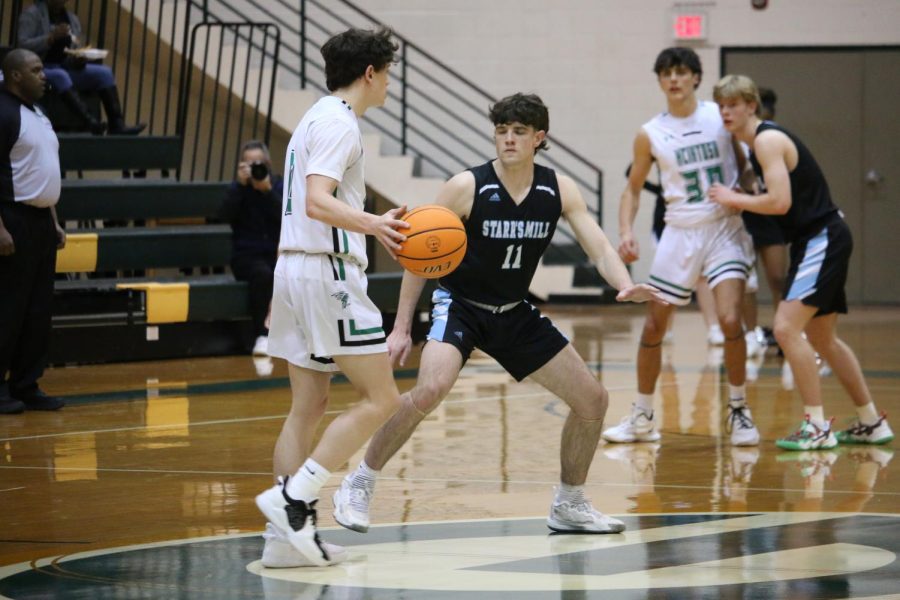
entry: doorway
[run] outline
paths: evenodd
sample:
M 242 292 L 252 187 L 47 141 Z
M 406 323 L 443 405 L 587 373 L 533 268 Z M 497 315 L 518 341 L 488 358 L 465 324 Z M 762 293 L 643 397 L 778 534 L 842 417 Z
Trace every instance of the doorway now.
M 760 86 L 773 89 L 778 96 L 776 121 L 798 135 L 813 153 L 826 176 L 834 201 L 842 210 L 854 236 L 854 248 L 847 287 L 848 302 L 868 304 L 900 304 L 900 162 L 900 120 L 896 115 L 900 100 L 900 47 L 806 47 L 802 48 L 722 48 L 722 73 L 747 74 Z

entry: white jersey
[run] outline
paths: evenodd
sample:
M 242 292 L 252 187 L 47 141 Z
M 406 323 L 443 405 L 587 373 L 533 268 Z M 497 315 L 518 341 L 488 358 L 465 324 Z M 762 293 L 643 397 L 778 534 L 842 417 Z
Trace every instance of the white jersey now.
M 651 141 L 651 153 L 659 164 L 664 198 L 666 202 L 665 220 L 667 224 L 683 227 L 690 227 L 711 222 L 736 214 L 734 210 L 722 206 L 708 199 L 708 190 L 713 183 L 720 182 L 730 188 L 737 184 L 739 175 L 731 135 L 723 126 L 718 107 L 714 102 L 700 102 L 694 113 L 685 118 L 675 117 L 668 113 L 662 113 L 642 126 Z
M 367 265 L 365 234 L 340 229 L 306 216 L 306 177 L 310 175 L 322 175 L 338 181 L 335 197 L 353 208 L 363 211 L 366 192 L 364 176 L 362 139 L 357 116 L 346 102 L 334 96 L 322 98 L 308 110 L 293 133 L 287 149 L 285 172 L 288 180 L 283 192 L 283 212 L 279 248 L 279 252 L 326 253 L 354 261 L 364 269 Z

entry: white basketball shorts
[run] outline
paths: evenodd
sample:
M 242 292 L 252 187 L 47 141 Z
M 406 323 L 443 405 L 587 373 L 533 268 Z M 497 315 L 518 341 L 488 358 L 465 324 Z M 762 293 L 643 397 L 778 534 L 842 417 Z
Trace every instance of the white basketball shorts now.
M 325 372 L 339 371 L 333 356 L 372 354 L 387 352 L 386 340 L 380 312 L 367 295 L 367 280 L 365 272 L 355 263 L 330 254 L 308 254 L 300 252 L 286 252 L 279 255 L 274 275 L 274 279 L 268 352 L 272 356 L 282 358 L 297 366 Z
M 700 276 L 706 276 L 711 289 L 723 281 L 738 278 L 746 281 L 754 260 L 752 241 L 738 215 L 708 223 L 690 227 L 666 226 L 661 237 L 650 272 L 649 283 L 659 289 L 670 303 L 683 306 L 690 302 L 692 293 Z

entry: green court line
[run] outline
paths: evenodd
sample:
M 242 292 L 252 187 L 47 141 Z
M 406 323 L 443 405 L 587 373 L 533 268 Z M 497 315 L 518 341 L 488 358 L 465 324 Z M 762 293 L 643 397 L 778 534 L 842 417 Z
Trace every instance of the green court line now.
M 125 390 L 83 394 L 67 395 L 62 396 L 68 404 L 83 404 L 96 402 L 117 401 L 124 401 L 148 398 L 148 392 L 152 391 L 158 397 L 233 393 L 290 388 L 289 379 L 285 377 L 275 378 L 229 381 L 185 385 L 179 386 Z M 394 370 L 394 377 L 398 379 L 407 379 L 417 377 L 418 369 Z M 331 381 L 335 383 L 346 383 L 348 379 L 342 374 L 336 374 Z
M 159 397 L 173 396 L 237 393 L 289 388 L 289 379 L 285 377 L 278 378 L 243 380 L 193 384 L 182 386 L 151 388 Z M 68 395 L 62 395 L 68 404 L 84 404 L 96 402 L 124 401 L 148 398 L 148 388 L 130 390 L 120 390 L 96 393 Z M 635 371 L 636 367 L 632 364 L 603 364 L 589 361 L 588 366 L 594 372 L 601 373 L 605 371 L 616 372 Z M 900 379 L 900 371 L 892 370 L 863 370 L 867 379 Z M 419 369 L 403 369 L 394 371 L 394 378 L 399 379 L 408 379 L 417 377 Z M 781 373 L 781 367 L 761 367 L 758 374 L 778 377 Z M 703 371 L 706 367 L 678 367 L 676 373 L 698 373 Z M 332 380 L 335 383 L 347 383 L 346 376 L 337 373 Z M 720 365 L 717 369 L 720 373 L 724 373 L 724 365 Z M 503 370 L 497 365 L 498 370 Z

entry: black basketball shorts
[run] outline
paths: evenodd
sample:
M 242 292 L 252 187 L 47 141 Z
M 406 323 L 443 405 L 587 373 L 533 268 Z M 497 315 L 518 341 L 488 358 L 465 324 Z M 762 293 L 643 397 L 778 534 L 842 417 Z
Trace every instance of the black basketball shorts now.
M 847 313 L 845 287 L 853 242 L 849 228 L 841 217 L 836 216 L 815 234 L 794 241 L 791 246 L 791 259 L 785 287 L 785 301 L 800 300 L 803 304 L 818 308 L 816 317 L 836 312 Z
M 465 363 L 476 347 L 493 357 L 517 381 L 521 381 L 547 363 L 563 349 L 569 342 L 547 317 L 543 316 L 537 308 L 524 301 L 506 312 L 496 313 L 472 305 L 461 299 L 454 299 L 448 290 L 438 288 L 433 295 L 432 324 L 427 339 L 449 343 L 459 350 Z
M 757 249 L 768 246 L 775 245 L 784 245 L 785 241 L 784 236 L 778 224 L 771 216 L 745 211 L 741 213 L 744 224 L 753 241 L 753 246 Z

